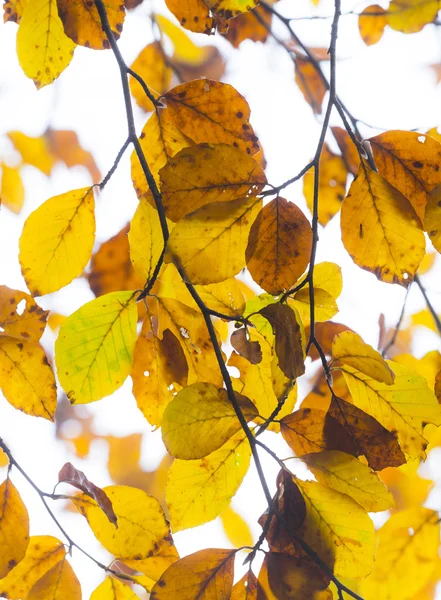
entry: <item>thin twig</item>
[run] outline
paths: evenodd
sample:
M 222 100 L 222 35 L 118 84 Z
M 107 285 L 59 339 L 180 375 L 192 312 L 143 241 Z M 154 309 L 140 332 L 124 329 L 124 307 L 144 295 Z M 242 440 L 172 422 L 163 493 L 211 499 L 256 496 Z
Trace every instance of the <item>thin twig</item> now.
M 131 139 L 127 138 L 123 145 L 118 152 L 118 153 L 112 166 L 104 178 L 98 186 L 102 191 L 106 185 L 109 181 L 116 170 L 127 148 L 130 144 L 130 140 Z
M 405 310 L 409 292 L 411 286 L 409 286 L 406 291 L 405 297 L 403 303 L 398 320 L 395 327 L 394 332 L 389 342 L 386 344 L 381 353 L 384 359 L 391 347 L 393 347 L 395 343 L 401 327 L 404 318 Z
M 430 300 L 425 289 L 422 284 L 418 275 L 415 275 L 414 280 L 421 292 L 426 302 L 427 307 L 432 316 L 434 320 L 439 333 L 441 336 L 441 321 Z

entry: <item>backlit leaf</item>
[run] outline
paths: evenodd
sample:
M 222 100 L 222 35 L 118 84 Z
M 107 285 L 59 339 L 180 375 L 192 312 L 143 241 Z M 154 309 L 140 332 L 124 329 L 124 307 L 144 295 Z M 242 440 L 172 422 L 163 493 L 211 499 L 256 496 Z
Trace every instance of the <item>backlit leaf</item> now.
M 345 365 L 348 365 L 371 377 L 377 381 L 390 385 L 394 382 L 394 373 L 383 358 L 379 352 L 363 341 L 361 337 L 354 333 L 349 331 L 345 331 L 335 336 L 332 345 L 332 354 L 334 359 Z
M 58 377 L 71 403 L 88 403 L 109 395 L 121 386 L 131 370 L 136 339 L 136 324 L 137 320 L 136 293 L 127 291 L 107 294 L 85 304 L 63 322 L 55 345 L 56 361 Z
M 137 272 L 144 277 L 147 282 L 150 279 L 159 260 L 164 247 L 163 237 L 159 218 L 157 210 L 144 200 L 141 200 L 130 224 L 130 230 L 128 236 L 130 247 L 130 258 L 133 265 Z
M 159 542 L 158 546 L 153 555 L 144 559 L 134 560 L 125 559 L 124 564 L 137 571 L 142 573 L 156 582 L 168 567 L 179 559 L 179 555 L 174 545 L 171 545 L 165 540 Z
M 314 320 L 316 323 L 320 322 L 327 321 L 337 314 L 338 310 L 338 306 L 335 300 L 329 292 L 314 286 Z M 304 325 L 309 325 L 311 314 L 310 293 L 309 286 L 305 286 L 288 299 L 288 304 L 296 309 Z
M 3 163 L 1 165 L 1 180 L 0 195 L 1 203 L 15 213 L 18 214 L 22 209 L 25 197 L 25 192 L 23 183 L 21 177 L 19 167 L 10 167 Z
M 53 421 L 57 402 L 57 393 L 54 375 L 42 347 L 37 342 L 5 336 L 0 338 L 0 387 L 5 397 L 15 408 L 33 416 L 38 416 Z
M 388 15 L 384 8 L 376 4 L 373 4 L 364 9 L 359 16 L 358 24 L 360 35 L 366 45 L 370 46 L 378 43 L 383 36 L 385 27 L 388 22 Z
M 344 163 L 348 171 L 353 174 L 357 173 L 360 163 L 360 156 L 357 147 L 352 140 L 345 128 L 333 126 L 331 130 L 341 152 Z
M 335 299 L 339 297 L 343 288 L 343 283 L 341 269 L 337 264 L 325 261 L 314 265 L 314 271 L 313 276 L 314 287 L 316 287 L 327 292 Z M 298 284 L 304 281 L 307 277 L 307 272 L 299 279 Z M 308 282 L 305 286 L 306 290 L 309 286 Z
M 24 558 L 29 542 L 29 518 L 27 510 L 22 500 L 18 491 L 8 477 L 0 486 L 0 578 L 4 577 Z
M 116 578 L 108 576 L 92 593 L 89 600 L 139 600 L 139 598 L 132 590 L 130 586 Z
M 197 144 L 205 143 L 216 144 L 222 143 L 232 145 L 252 155 L 260 149 L 257 139 L 249 122 L 250 110 L 248 103 L 242 95 L 229 84 L 207 79 L 196 79 L 174 88 L 164 95 L 170 116 L 176 127 Z
M 341 213 L 341 227 L 343 244 L 355 263 L 362 268 L 372 272 L 382 281 L 389 283 L 398 283 L 406 287 L 410 284 L 425 253 L 425 240 L 419 219 L 407 199 L 383 177 L 363 164 L 360 168 L 343 203 Z
M 235 584 L 232 591 L 231 600 L 257 600 L 257 579 L 252 570 L 250 568 L 242 578 L 242 579 Z
M 224 529 L 225 533 L 232 545 L 238 548 L 244 546 L 253 546 L 253 537 L 247 523 L 231 506 L 227 506 L 220 516 Z
M 166 260 L 171 260 L 183 268 L 189 280 L 197 284 L 208 284 L 221 282 L 237 274 L 245 265 L 245 252 L 251 226 L 257 216 L 262 203 L 261 199 L 252 197 L 222 202 L 210 203 L 184 216 L 173 229 L 168 242 Z
M 95 235 L 94 196 L 91 188 L 81 188 L 49 199 L 33 212 L 26 220 L 20 240 L 20 252 L 19 257 L 23 275 L 31 292 L 35 296 L 46 294 L 59 290 L 81 274 L 91 256 Z
M 257 195 L 266 183 L 266 179 L 262 169 L 255 160 L 238 149 L 225 144 L 212 145 L 201 145 L 183 149 L 176 155 L 160 170 L 161 188 L 164 204 L 168 218 L 175 221 L 207 204 L 215 202 L 228 202 Z
M 176 459 L 169 470 L 166 489 L 166 497 L 172 529 L 175 532 L 205 523 L 213 519 L 223 511 L 237 491 L 249 467 L 251 454 L 249 443 L 242 433 L 238 433 L 217 450 L 200 460 L 191 460 L 187 461 Z
M 344 375 L 349 387 L 354 404 L 378 420 L 386 429 L 397 433 L 398 439 L 404 452 L 414 457 L 419 456 L 424 457 L 427 441 L 423 436 L 423 429 L 429 423 L 436 425 L 441 425 L 441 408 L 434 394 L 428 387 L 424 378 L 398 363 L 388 362 L 395 375 L 395 379 L 392 385 L 377 382 L 369 376 L 349 367 L 344 367 Z
M 433 245 L 437 251 L 441 253 L 441 228 L 440 224 L 441 214 L 441 185 L 437 185 L 433 190 L 430 196 L 426 207 L 424 221 L 424 229 L 427 233 Z
M 166 64 L 164 54 L 158 42 L 149 43 L 140 53 L 130 67 L 134 71 L 143 79 L 152 93 L 155 97 L 167 91 L 170 85 L 172 74 L 171 68 Z M 147 96 L 141 85 L 135 78 L 130 77 L 130 91 L 136 102 L 141 108 L 147 112 L 154 110 L 154 105 Z
M 309 263 L 312 244 L 312 231 L 308 221 L 300 209 L 294 204 L 278 197 L 269 203 L 260 211 L 251 228 L 246 254 L 247 267 L 255 281 L 266 291 L 274 295 L 290 289 L 304 271 Z
M 49 142 L 45 136 L 31 137 L 19 131 L 10 131 L 7 135 L 16 149 L 20 154 L 24 164 L 28 164 L 34 166 L 46 175 L 50 174 L 56 159 L 51 152 Z
M 237 352 L 241 356 L 247 359 L 252 364 L 259 364 L 262 360 L 262 352 L 261 347 L 258 341 L 251 341 L 248 337 L 247 330 L 246 328 L 242 328 L 234 331 L 231 335 L 230 342 L 232 346 Z
M 178 598 L 182 600 L 209 600 L 219 598 L 230 598 L 233 583 L 235 550 L 207 549 L 196 552 L 181 559 L 170 566 L 153 588 L 150 598 L 152 600 L 167 600 L 171 598 Z
M 216 311 L 228 316 L 238 316 L 242 315 L 245 308 L 245 301 L 240 282 L 234 278 L 230 278 L 220 283 L 216 283 L 202 286 L 199 285 L 195 286 L 200 297 L 207 307 L 212 310 Z
M 71 566 L 64 557 L 61 561 L 53 567 L 34 585 L 26 598 L 30 600 L 81 600 L 82 596 L 80 583 Z
M 89 48 L 102 49 L 111 47 L 103 30 L 98 12 L 96 6 L 87 0 L 56 0 L 60 17 L 63 23 L 64 29 L 66 33 L 75 43 Z M 112 33 L 117 40 L 121 34 L 125 15 L 124 4 L 123 0 L 104 0 L 104 5 Z
M 432 190 L 436 185 L 441 183 L 441 144 L 429 136 L 415 132 L 399 131 L 389 131 L 369 139 L 376 165 L 380 174 L 394 187 L 400 191 L 410 202 L 421 220 L 424 218 L 424 211 Z
M 322 110 L 322 104 L 327 88 L 322 78 L 318 72 L 314 64 L 307 57 L 298 56 L 294 59 L 295 67 L 295 79 L 306 101 L 311 107 L 315 115 L 321 114 Z
M 49 312 L 42 309 L 29 294 L 3 286 L 0 286 L 0 326 L 2 330 L 1 335 L 37 341 L 41 338 L 45 328 L 47 319 Z
M 161 426 L 162 430 L 162 438 L 169 453 L 176 458 L 187 460 L 202 458 L 221 447 L 234 434 L 241 429 L 240 423 L 226 390 L 217 388 L 209 383 L 197 383 L 181 390 L 167 406 L 165 410 Z M 257 409 L 247 397 L 237 394 L 236 399 L 247 422 L 257 416 Z
M 168 8 L 174 15 L 177 19 L 182 27 L 194 32 L 199 33 L 212 34 L 214 26 L 214 21 L 210 14 L 209 8 L 208 7 L 204 0 L 166 0 L 166 4 Z
M 244 40 L 249 39 L 255 42 L 260 42 L 264 43 L 267 39 L 269 35 L 269 28 L 271 24 L 272 15 L 261 7 L 258 6 L 248 12 L 241 14 L 229 21 L 229 29 L 223 36 L 237 49 Z M 256 18 L 255 13 L 261 18 Z
M 165 540 L 171 546 L 172 542 L 169 533 L 169 528 L 162 509 L 158 501 L 141 490 L 126 486 L 108 486 L 102 489 L 110 500 L 117 518 L 117 527 L 110 522 L 104 511 L 100 508 L 95 500 L 84 494 L 71 498 L 77 509 L 87 520 L 95 536 L 108 551 L 118 557 L 132 559 L 142 559 L 150 556 L 159 542 Z
M 19 62 L 26 76 L 32 79 L 38 89 L 53 82 L 64 70 L 69 64 L 73 56 L 75 45 L 65 33 L 62 22 L 58 14 L 57 0 L 33 0 L 26 3 L 20 22 L 17 34 L 17 54 Z
M 369 512 L 376 512 L 386 510 L 395 505 L 392 495 L 374 472 L 356 458 L 338 450 L 332 450 L 308 455 L 301 457 L 319 483 L 338 491 L 351 497 Z
M 34 536 L 31 537 L 24 557 L 8 574 L 5 578 L 0 580 L 0 596 L 13 600 L 21 600 L 27 597 L 34 584 L 38 581 L 59 562 L 64 558 L 66 550 L 63 544 L 57 538 L 50 536 Z
M 56 159 L 60 160 L 69 168 L 76 166 L 84 166 L 88 171 L 94 183 L 99 183 L 101 179 L 101 174 L 91 153 L 87 151 L 81 146 L 77 133 L 71 130 L 56 130 L 48 128 L 45 133 L 45 137 L 48 141 L 50 150 Z
M 388 9 L 388 24 L 392 29 L 406 33 L 413 33 L 421 31 L 425 25 L 434 21 L 439 10 L 439 4 L 438 0 L 428 0 L 421 2 L 413 0 L 392 0 Z

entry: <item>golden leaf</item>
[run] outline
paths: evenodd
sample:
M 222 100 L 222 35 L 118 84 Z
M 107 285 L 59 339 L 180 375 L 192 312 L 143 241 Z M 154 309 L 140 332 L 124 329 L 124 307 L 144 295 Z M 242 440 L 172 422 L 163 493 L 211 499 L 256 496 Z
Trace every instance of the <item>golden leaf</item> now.
M 130 224 L 130 230 L 128 235 L 128 239 L 130 247 L 130 259 L 136 271 L 147 281 L 152 277 L 154 270 L 160 259 L 164 246 L 162 231 L 160 222 L 157 210 L 150 205 L 147 201 L 141 199 L 139 204 Z
M 223 281 L 224 282 L 205 285 L 196 285 L 195 287 L 201 299 L 208 308 L 228 316 L 239 316 L 243 314 L 245 307 L 245 301 L 240 282 L 234 278 L 230 278 Z
M 97 8 L 93 2 L 92 4 L 87 0 L 56 0 L 60 17 L 63 23 L 65 33 L 77 44 L 95 49 L 105 49 L 111 47 L 103 30 Z M 104 0 L 103 4 L 106 12 L 110 27 L 115 38 L 118 39 L 122 31 L 125 13 L 123 0 Z
M 139 600 L 139 598 L 132 590 L 130 586 L 117 579 L 118 578 L 108 576 L 92 593 L 89 600 Z
M 158 41 L 149 44 L 140 52 L 130 68 L 142 78 L 154 96 L 157 97 L 167 91 L 170 85 L 172 74 L 172 69 L 167 65 L 164 53 Z M 144 111 L 149 112 L 154 110 L 154 105 L 147 96 L 141 85 L 135 78 L 130 77 L 130 91 L 136 102 Z
M 358 24 L 360 35 L 365 44 L 369 46 L 378 43 L 383 36 L 385 27 L 388 23 L 388 13 L 381 6 L 374 4 L 365 8 L 359 15 Z
M 253 538 L 248 524 L 229 504 L 220 516 L 225 533 L 232 545 L 237 548 L 245 546 L 253 546 Z
M 18 491 L 8 477 L 0 486 L 0 578 L 4 578 L 24 557 L 29 543 L 29 518 L 27 510 L 22 500 Z
M 387 11 L 388 15 L 388 24 L 392 29 L 406 33 L 415 33 L 421 31 L 425 25 L 434 21 L 439 10 L 439 0 L 426 0 L 422 1 L 410 0 L 392 0 Z
M 61 561 L 49 570 L 32 588 L 26 598 L 28 600 L 46 600 L 49 598 L 52 600 L 81 600 L 82 596 L 80 583 L 71 566 L 64 557 Z
M 198 33 L 204 33 L 210 35 L 213 31 L 214 25 L 214 21 L 210 15 L 209 9 L 204 0 L 164 0 L 168 8 L 174 15 L 179 22 L 181 26 L 191 31 Z
M 49 142 L 45 136 L 33 137 L 27 135 L 19 131 L 10 131 L 7 135 L 16 149 L 20 154 L 24 164 L 32 165 L 46 175 L 50 175 L 50 174 L 55 162 L 55 158 L 51 152 Z
M 441 253 L 441 228 L 440 224 L 441 212 L 441 183 L 433 189 L 426 206 L 424 220 L 424 229 L 427 233 L 433 245 L 437 251 Z
M 42 309 L 29 294 L 0 285 L 0 326 L 2 330 L 0 337 L 7 336 L 29 340 L 38 341 L 41 337 L 44 331 L 49 312 Z
M 1 165 L 1 178 L 0 197 L 1 203 L 13 212 L 19 214 L 24 204 L 25 194 L 24 186 L 21 177 L 19 167 L 10 167 L 3 163 Z
M 327 86 L 314 65 L 307 57 L 303 57 L 299 55 L 294 59 L 295 67 L 295 79 L 306 101 L 311 107 L 315 115 L 321 114 L 322 110 L 322 105 L 323 99 L 327 90 Z

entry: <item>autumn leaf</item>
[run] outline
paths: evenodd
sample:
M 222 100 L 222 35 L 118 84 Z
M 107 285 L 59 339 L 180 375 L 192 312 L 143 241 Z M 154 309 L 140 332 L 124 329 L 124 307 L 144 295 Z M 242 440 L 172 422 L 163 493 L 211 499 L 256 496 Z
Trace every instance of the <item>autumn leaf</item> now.
M 240 14 L 229 22 L 229 29 L 223 36 L 237 49 L 244 40 L 249 39 L 255 42 L 260 42 L 264 43 L 268 37 L 272 19 L 272 15 L 260 6 L 258 6 L 248 12 Z
M 247 336 L 247 331 L 244 327 L 240 329 L 236 330 L 231 334 L 230 342 L 232 346 L 237 352 L 240 355 L 247 359 L 252 364 L 259 364 L 262 360 L 262 352 L 260 344 L 258 341 L 251 341 Z
M 62 323 L 55 346 L 55 354 L 58 377 L 71 402 L 80 404 L 94 401 L 112 393 L 121 386 L 131 370 L 136 339 L 136 324 L 137 320 L 136 293 L 128 291 L 107 294 L 85 304 Z
M 209 284 L 204 286 L 200 285 L 195 286 L 200 298 L 209 309 L 220 313 L 227 316 L 238 317 L 243 314 L 245 307 L 245 300 L 239 280 L 233 278 L 229 278 L 220 283 Z
M 183 600 L 192 600 L 196 598 L 230 598 L 233 583 L 235 550 L 207 549 L 195 553 L 181 559 L 169 567 L 154 587 L 150 595 L 151 600 L 166 600 L 173 597 Z
M 9 21 L 19 23 L 24 9 L 27 3 L 27 0 L 4 0 L 4 7 L 3 5 L 4 14 L 3 18 L 5 23 Z
M 92 593 L 89 600 L 139 600 L 139 597 L 132 591 L 131 587 L 114 577 L 108 576 Z
M 334 125 L 331 129 L 333 135 L 341 152 L 343 160 L 348 171 L 353 174 L 357 173 L 360 163 L 360 155 L 357 147 L 354 143 L 351 137 L 345 129 Z
M 172 74 L 172 70 L 165 61 L 165 56 L 158 41 L 149 44 L 140 52 L 135 60 L 130 66 L 131 70 L 138 74 L 144 80 L 152 94 L 156 97 L 167 91 L 170 85 Z M 151 100 L 147 96 L 140 83 L 134 77 L 130 77 L 130 91 L 136 102 L 141 108 L 147 112 L 154 110 L 154 106 Z
M 311 107 L 315 115 L 320 115 L 322 111 L 322 105 L 323 99 L 327 90 L 327 87 L 323 79 L 313 63 L 306 57 L 298 56 L 295 57 L 294 61 L 295 67 L 295 80 L 306 101 Z
M 375 162 L 379 172 L 391 185 L 397 189 L 409 200 L 418 216 L 423 220 L 426 205 L 432 190 L 436 185 L 441 183 L 441 172 L 439 164 L 441 160 L 441 144 L 429 136 L 415 132 L 399 131 L 392 130 L 369 139 Z
M 136 271 L 148 281 L 151 277 L 164 249 L 164 245 L 160 220 L 157 211 L 148 202 L 141 200 L 134 215 L 130 224 L 130 230 L 128 236 L 130 247 L 130 259 Z
M 213 31 L 214 25 L 214 21 L 210 14 L 209 8 L 208 7 L 204 0 L 174 0 L 165 0 L 166 6 L 174 15 L 179 22 L 181 26 L 194 32 L 199 33 L 204 33 L 210 35 Z
M 44 331 L 49 312 L 41 308 L 29 294 L 0 285 L 0 324 L 1 330 L 0 337 L 7 336 L 28 340 L 38 341 L 41 337 Z
M 267 182 L 262 169 L 255 160 L 238 149 L 224 144 L 210 145 L 202 145 L 185 148 L 172 158 L 160 171 L 162 197 L 168 218 L 175 221 L 205 205 L 215 202 L 229 202 L 256 196 Z
M 252 570 L 250 568 L 245 575 L 233 586 L 231 598 L 230 600 L 257 600 L 257 593 L 258 587 L 257 579 Z
M 158 546 L 153 555 L 144 559 L 132 560 L 125 559 L 124 564 L 137 571 L 142 573 L 156 582 L 168 567 L 179 559 L 179 555 L 174 545 L 170 545 L 167 541 L 163 540 L 158 543 Z
M 190 460 L 202 458 L 224 445 L 235 433 L 241 429 L 241 425 L 226 391 L 208 383 L 197 383 L 181 390 L 166 407 L 161 425 L 164 444 L 171 455 L 179 459 Z M 256 408 L 250 400 L 244 396 L 237 394 L 236 400 L 244 417 L 247 422 L 253 419 L 258 414 Z
M 314 322 L 317 323 L 327 321 L 337 314 L 339 309 L 335 300 L 331 294 L 325 290 L 314 286 Z M 310 324 L 311 312 L 311 298 L 309 286 L 305 286 L 288 299 L 288 305 L 294 308 L 298 313 L 301 319 L 302 323 L 306 326 Z
M 312 234 L 310 225 L 303 213 L 297 206 L 281 197 L 277 197 L 265 206 L 260 212 L 251 227 L 246 254 L 247 267 L 255 281 L 266 291 L 275 295 L 290 289 L 307 267 L 310 259 L 312 243 Z
M 343 203 L 341 213 L 341 227 L 343 244 L 355 263 L 362 268 L 372 272 L 382 281 L 389 283 L 398 283 L 406 287 L 410 284 L 425 253 L 425 240 L 419 219 L 407 199 L 382 176 L 362 164 Z
M 17 37 L 17 54 L 20 65 L 26 76 L 32 79 L 38 89 L 53 82 L 64 70 L 69 64 L 73 56 L 75 45 L 65 33 L 63 24 L 58 14 L 57 0 L 33 0 L 26 3 L 20 21 Z
M 17 214 L 20 213 L 24 203 L 25 197 L 25 192 L 23 183 L 21 177 L 19 167 L 11 167 L 1 162 L 1 174 L 0 195 L 1 203 L 13 212 Z
M 183 460 L 175 459 L 169 471 L 166 489 L 166 499 L 172 528 L 175 532 L 205 523 L 213 519 L 223 511 L 237 491 L 249 467 L 251 454 L 249 443 L 242 433 L 238 433 L 217 450 L 202 459 L 196 460 Z
M 5 336 L 0 338 L 0 387 L 5 397 L 11 405 L 29 415 L 41 417 L 53 421 L 57 402 L 57 392 L 54 374 L 43 349 L 38 343 L 30 340 L 20 339 Z
M 415 2 L 415 0 L 392 0 L 388 8 L 388 24 L 392 29 L 406 33 L 415 33 L 421 31 L 426 24 L 433 22 L 436 17 L 439 10 L 439 4 L 438 0 L 429 0 L 422 2 Z
M 427 233 L 433 245 L 438 252 L 441 252 L 441 229 L 440 225 L 441 205 L 441 183 L 433 189 L 426 206 L 424 221 L 424 229 Z
M 171 119 L 177 128 L 185 135 L 197 144 L 207 143 L 212 144 L 228 144 L 240 149 L 250 155 L 255 154 L 259 149 L 258 141 L 249 122 L 250 108 L 244 97 L 231 85 L 207 79 L 197 79 L 175 87 L 163 96 L 166 102 Z
M 253 538 L 248 524 L 242 516 L 233 509 L 230 505 L 222 512 L 220 516 L 225 533 L 232 545 L 237 548 L 244 546 L 253 546 Z
M 92 179 L 93 183 L 99 183 L 101 179 L 101 174 L 91 153 L 87 151 L 81 146 L 77 133 L 71 130 L 55 130 L 49 128 L 45 133 L 45 137 L 48 141 L 50 150 L 54 157 L 63 162 L 69 168 L 76 166 L 84 166 L 88 171 Z
M 378 43 L 383 36 L 385 27 L 388 23 L 388 14 L 383 7 L 376 4 L 373 4 L 364 9 L 359 15 L 358 24 L 360 35 L 365 44 L 369 46 Z
M 38 581 L 34 585 L 27 596 L 27 600 L 44 600 L 51 597 L 51 600 L 81 600 L 82 596 L 80 583 L 71 566 L 64 557 L 61 561 L 53 567 Z
M 21 600 L 27 597 L 34 585 L 47 573 L 64 558 L 66 550 L 63 544 L 57 538 L 50 536 L 33 536 L 29 540 L 25 556 L 4 578 L 0 580 L 0 596 L 8 598 L 10 600 Z
M 162 509 L 158 501 L 141 490 L 126 486 L 107 486 L 102 489 L 110 501 L 117 519 L 118 528 L 111 521 L 95 500 L 84 494 L 70 498 L 77 509 L 87 520 L 95 536 L 108 551 L 118 557 L 130 559 L 142 559 L 149 556 L 161 540 L 172 544 L 169 534 L 169 528 Z
M 29 518 L 27 510 L 18 491 L 8 477 L 0 486 L 0 578 L 4 578 L 24 557 L 29 543 Z
M 335 336 L 332 343 L 332 352 L 333 358 L 341 364 L 348 365 L 379 382 L 391 385 L 394 381 L 395 376 L 392 370 L 379 352 L 364 342 L 361 337 L 354 333 L 349 331 L 345 331 Z
M 59 290 L 80 275 L 91 257 L 95 236 L 94 198 L 92 188 L 81 188 L 49 199 L 33 212 L 26 220 L 20 240 L 20 252 L 19 256 L 22 272 L 31 293 L 35 296 L 46 294 Z
M 32 165 L 46 175 L 50 175 L 55 162 L 55 158 L 50 149 L 50 145 L 47 138 L 44 136 L 31 137 L 19 131 L 9 131 L 7 135 L 20 155 L 24 164 Z
M 343 288 L 342 269 L 335 263 L 326 261 L 315 264 L 313 278 L 314 286 L 328 293 L 335 300 L 339 297 Z M 304 281 L 309 276 L 306 272 L 298 281 L 298 285 Z M 303 289 L 308 289 L 310 283 L 306 283 Z M 297 293 L 291 297 L 295 299 Z
M 56 0 L 60 17 L 63 23 L 65 33 L 77 44 L 90 48 L 99 49 L 109 48 L 110 46 L 105 33 L 103 31 L 98 11 L 94 3 L 90 4 L 87 0 L 80 0 L 73 2 L 66 0 Z M 105 0 L 104 5 L 111 30 L 115 38 L 118 39 L 122 31 L 125 13 L 123 0 Z
M 221 282 L 237 274 L 245 265 L 245 251 L 251 226 L 257 216 L 262 203 L 260 198 L 251 197 L 225 202 L 216 202 L 205 205 L 181 218 L 174 228 L 168 241 L 166 258 L 167 262 L 173 260 L 177 266 L 184 269 L 187 278 L 195 284 L 208 284 Z

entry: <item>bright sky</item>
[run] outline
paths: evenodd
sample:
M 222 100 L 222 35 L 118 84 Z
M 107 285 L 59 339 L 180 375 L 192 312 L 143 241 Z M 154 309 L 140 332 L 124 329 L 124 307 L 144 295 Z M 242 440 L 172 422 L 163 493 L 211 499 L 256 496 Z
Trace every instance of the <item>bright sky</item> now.
M 12 148 L 3 134 L 16 129 L 31 135 L 39 135 L 48 127 L 76 130 L 84 147 L 93 153 L 103 174 L 109 169 L 126 136 L 126 122 L 118 70 L 112 53 L 77 48 L 72 63 L 55 84 L 38 91 L 20 70 L 15 53 L 16 25 L 9 23 L 0 27 L 0 158 L 11 157 Z M 429 26 L 421 33 L 407 36 L 388 30 L 378 45 L 367 48 L 359 37 L 356 17 L 349 15 L 341 18 L 338 45 L 338 93 L 355 116 L 378 127 L 390 129 L 417 129 L 424 131 L 440 123 L 441 90 L 429 65 L 441 61 L 441 29 Z M 216 43 L 229 64 L 223 81 L 231 83 L 246 97 L 251 107 L 251 122 L 261 141 L 268 161 L 267 177 L 271 183 L 278 184 L 293 176 L 308 162 L 316 148 L 320 126 L 295 85 L 292 63 L 285 51 L 272 42 L 264 46 L 246 41 L 237 52 L 223 39 L 193 35 L 195 43 Z M 104 442 L 94 443 L 89 457 L 85 462 L 72 456 L 64 444 L 55 441 L 53 424 L 24 415 L 2 400 L 0 404 L 0 434 L 10 446 L 16 458 L 42 489 L 51 491 L 63 462 L 70 460 L 98 485 L 111 484 L 105 468 L 107 448 Z M 341 312 L 338 319 L 352 327 L 369 343 L 376 345 L 378 337 L 378 318 L 381 311 L 391 327 L 398 318 L 405 292 L 403 288 L 379 283 L 374 276 L 363 272 L 354 265 L 341 245 L 338 217 L 321 234 L 317 260 L 333 260 L 343 267 L 344 291 L 339 301 Z M 25 167 L 26 204 L 19 218 L 3 208 L 0 213 L 0 282 L 13 288 L 26 289 L 18 264 L 18 242 L 24 218 L 50 196 L 90 184 L 89 175 L 81 168 L 67 169 L 58 164 L 50 180 L 32 167 Z M 157 465 L 163 453 L 159 432 L 154 433 L 139 412 L 131 393 L 131 382 L 127 381 L 123 388 L 109 398 L 90 405 L 99 435 L 126 435 L 133 432 L 145 433 L 141 465 L 148 469 Z M 98 202 L 97 217 L 97 246 L 118 231 L 133 215 L 137 202 L 130 180 L 128 152 Z M 119 46 L 127 62 L 131 63 L 141 49 L 153 39 L 148 14 L 151 3 L 146 1 L 127 17 Z M 207 547 L 230 547 L 218 519 L 202 527 L 177 534 L 175 540 L 180 553 L 185 554 Z M 232 504 L 247 519 L 256 537 L 261 532 L 256 520 L 266 507 L 255 473 L 252 469 Z M 85 280 L 77 280 L 59 292 L 39 299 L 41 306 L 68 315 L 93 297 Z M 96 557 L 106 562 L 108 556 L 96 541 L 83 518 L 60 509 L 56 512 L 74 539 Z M 14 472 L 14 477 L 31 514 L 31 534 L 60 534 L 41 507 L 37 495 Z M 304 42 L 312 46 L 325 46 L 329 43 L 330 19 L 293 22 L 294 28 Z M 282 0 L 277 7 L 284 14 L 300 17 L 307 15 L 332 15 L 332 0 L 323 0 L 317 9 L 307 0 Z M 75 551 L 72 563 L 84 586 L 84 598 L 102 580 L 102 572 Z M 441 309 L 441 288 L 439 263 L 425 284 L 435 305 Z M 418 356 L 439 347 L 439 338 L 425 331 L 418 338 L 415 350 Z M 286 197 L 295 202 L 308 214 L 299 184 L 286 190 Z M 408 304 L 411 313 L 425 307 L 417 289 L 411 289 Z M 282 457 L 288 455 L 286 445 L 272 433 L 265 439 Z M 438 453 L 433 453 L 431 464 L 424 466 L 424 471 L 439 478 Z M 267 457 L 261 455 L 272 486 L 278 469 Z M 360 11 L 368 4 L 343 0 L 343 12 Z M 439 508 L 441 486 L 430 496 L 430 507 Z M 146 119 L 145 115 L 136 107 L 137 126 L 140 130 Z M 382 131 L 360 125 L 363 134 L 368 137 Z M 168 15 L 162 1 L 152 2 L 158 11 Z M 54 341 L 50 333 L 43 338 L 47 349 Z M 341 125 L 335 114 L 332 123 Z

